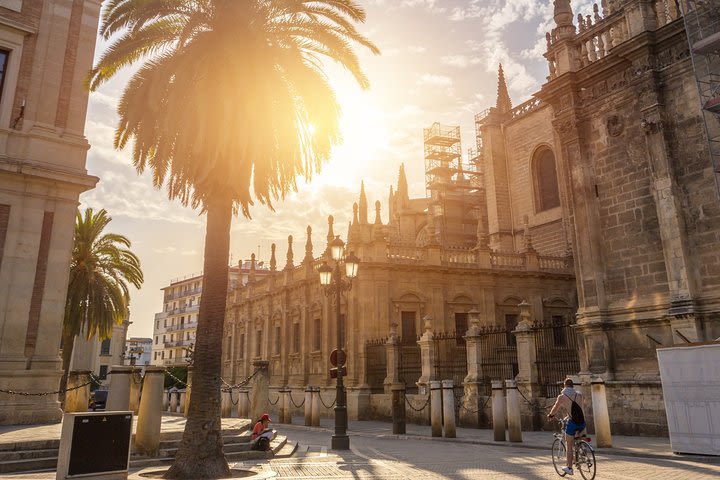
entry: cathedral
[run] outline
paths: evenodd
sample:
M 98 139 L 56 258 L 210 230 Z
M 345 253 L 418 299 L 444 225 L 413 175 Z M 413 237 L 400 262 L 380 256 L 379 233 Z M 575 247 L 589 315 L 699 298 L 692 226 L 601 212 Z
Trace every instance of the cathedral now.
M 389 220 L 383 224 L 378 201 L 373 216 L 362 187 L 347 234 L 347 249 L 363 260 L 358 274 L 341 303 L 341 321 L 336 323 L 334 306 L 321 287 L 317 269 L 325 260 L 336 229 L 331 216 L 319 249 L 308 226 L 302 260 L 295 261 L 293 237 L 289 237 L 286 263 L 278 266 L 274 246 L 269 275 L 250 275 L 248 283 L 229 291 L 225 328 L 223 377 L 236 383 L 252 373 L 255 360 L 269 361 L 270 388 L 288 386 L 299 393 L 307 385 L 332 388 L 328 358 L 340 333 L 347 358 L 348 409 L 352 419 L 384 415 L 389 383 L 400 379 L 410 391 L 426 383 L 418 342 L 424 332 L 434 338 L 433 379 L 453 378 L 461 395 L 468 395 L 464 336 L 470 321 L 478 322 L 484 337 L 479 396 L 487 395 L 490 380 L 515 378 L 537 402 L 556 396 L 556 383 L 569 374 L 587 386 L 593 378 L 605 381 L 613 433 L 663 435 L 668 433 L 655 348 L 677 344 L 711 341 L 720 337 L 720 201 L 718 197 L 720 69 L 717 1 L 607 0 L 589 12 L 573 12 L 569 0 L 554 0 L 554 28 L 547 35 L 548 78 L 530 100 L 513 107 L 500 66 L 496 106 L 476 115 L 476 149 L 463 163 L 459 128 L 434 124 L 423 131 L 427 197 L 410 198 L 403 168 L 389 195 Z M 519 352 L 516 336 L 519 320 L 528 320 L 536 340 L 532 351 Z M 390 378 L 385 348 L 390 338 L 400 342 L 399 378 Z

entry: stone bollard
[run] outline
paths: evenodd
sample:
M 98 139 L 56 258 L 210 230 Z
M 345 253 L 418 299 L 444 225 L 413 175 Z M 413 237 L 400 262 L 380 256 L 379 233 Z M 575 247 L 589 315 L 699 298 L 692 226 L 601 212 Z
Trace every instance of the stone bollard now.
M 405 393 L 405 383 L 395 383 L 391 385 L 392 403 L 393 434 L 406 434 L 406 416 Z
M 130 376 L 131 379 L 130 384 L 129 410 L 132 410 L 135 416 L 137 416 L 139 409 L 141 391 L 142 379 L 141 371 L 137 369 L 134 369 Z
M 305 388 L 304 407 L 304 426 L 312 426 L 312 410 L 313 402 L 312 387 L 308 386 Z
M 109 373 L 110 377 L 109 390 L 106 406 L 106 411 L 128 411 L 130 400 L 130 387 L 132 367 L 120 365 L 113 365 Z
M 600 378 L 591 380 L 591 392 L 596 439 L 598 447 L 612 447 L 612 440 L 608 409 L 607 404 L 606 391 L 604 381 Z
M 431 431 L 432 437 L 442 437 L 442 385 L 440 381 L 433 381 L 435 380 L 429 382 L 430 388 Z
M 506 405 L 503 390 L 502 381 L 497 381 L 493 380 L 491 383 L 492 387 L 492 414 L 494 438 L 495 441 L 506 441 L 506 431 L 505 427 L 506 421 Z
M 506 380 L 505 383 L 506 387 L 507 413 L 507 419 L 509 435 L 509 441 L 514 442 L 522 442 L 521 415 L 519 396 L 516 382 L 513 380 Z
M 162 414 L 163 394 L 163 386 L 165 374 L 165 367 L 147 366 L 145 370 L 145 374 L 136 430 L 135 441 L 135 449 L 148 456 L 156 456 L 160 445 L 160 438 Z
M 256 371 L 251 381 L 250 411 L 249 413 L 251 421 L 257 421 L 262 415 L 268 411 L 269 401 L 269 376 L 268 371 L 269 361 L 254 361 L 253 365 Z
M 178 403 L 178 399 L 177 390 L 173 388 L 173 389 L 170 390 L 170 403 L 169 412 L 172 413 L 177 413 Z
M 169 390 L 164 390 L 163 393 L 163 398 L 162 411 L 165 412 L 169 411 L 169 399 L 170 397 Z
M 312 417 L 311 426 L 316 426 L 316 427 L 320 426 L 320 387 L 313 387 L 312 398 Z
M 443 417 L 444 437 L 449 438 L 455 438 L 456 436 L 455 399 L 454 396 L 454 385 L 453 380 L 442 380 L 443 412 Z
M 292 419 L 290 406 L 290 394 L 291 390 L 287 387 L 286 387 L 280 391 L 281 397 L 281 410 L 280 419 L 281 423 L 286 424 L 292 424 Z
M 67 389 L 65 397 L 65 413 L 84 412 L 88 411 L 90 396 L 90 371 L 72 371 L 68 373 L 67 385 Z M 80 384 L 85 386 L 77 388 Z
M 246 388 L 241 388 L 239 392 L 238 407 L 238 418 L 249 418 L 249 390 Z
M 232 407 L 230 395 L 232 391 L 227 391 L 221 390 L 221 418 L 229 418 L 231 415 L 231 411 Z

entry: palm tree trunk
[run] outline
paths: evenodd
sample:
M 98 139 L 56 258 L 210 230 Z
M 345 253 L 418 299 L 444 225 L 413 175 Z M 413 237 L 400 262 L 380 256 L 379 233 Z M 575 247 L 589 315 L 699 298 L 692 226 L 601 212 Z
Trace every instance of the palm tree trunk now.
M 171 467 L 165 474 L 165 478 L 177 479 L 196 478 L 226 478 L 230 476 L 230 470 L 224 455 L 221 431 L 220 387 L 222 340 L 227 291 L 230 229 L 232 213 L 232 201 L 226 198 L 208 200 L 203 281 L 194 355 L 193 390 L 190 399 L 187 421 L 182 441 Z
M 74 348 L 75 336 L 67 332 L 63 328 L 62 339 L 63 344 L 62 353 L 62 374 L 60 382 L 58 400 L 61 404 L 61 406 L 64 410 L 65 396 L 65 389 L 67 385 L 70 364 L 72 357 L 72 353 Z

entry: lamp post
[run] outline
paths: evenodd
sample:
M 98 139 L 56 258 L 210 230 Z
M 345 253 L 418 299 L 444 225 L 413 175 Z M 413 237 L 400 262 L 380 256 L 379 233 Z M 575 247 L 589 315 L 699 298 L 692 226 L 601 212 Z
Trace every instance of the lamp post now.
M 326 296 L 334 295 L 337 329 L 337 376 L 335 418 L 335 431 L 331 439 L 331 449 L 338 450 L 349 450 L 349 438 L 347 434 L 347 410 L 343 378 L 343 367 L 347 357 L 342 351 L 343 341 L 341 327 L 341 293 L 350 290 L 352 279 L 356 277 L 359 265 L 360 259 L 351 252 L 346 256 L 343 241 L 338 236 L 330 243 L 331 256 L 334 261 L 334 267 L 329 266 L 325 261 L 318 269 L 321 284 L 324 288 Z M 342 279 L 341 264 L 344 264 L 346 279 Z

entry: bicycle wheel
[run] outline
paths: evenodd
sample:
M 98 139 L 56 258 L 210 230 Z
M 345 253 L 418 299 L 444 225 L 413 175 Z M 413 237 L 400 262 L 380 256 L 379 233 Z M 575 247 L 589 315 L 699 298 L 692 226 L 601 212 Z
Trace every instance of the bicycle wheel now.
M 552 459 L 553 465 L 557 474 L 561 476 L 565 476 L 566 474 L 562 469 L 566 464 L 566 449 L 564 441 L 556 437 L 552 445 Z
M 588 443 L 584 441 L 580 441 L 575 450 L 576 459 L 575 460 L 575 464 L 583 479 L 588 480 L 592 480 L 595 478 L 596 470 L 596 464 L 594 452 Z

